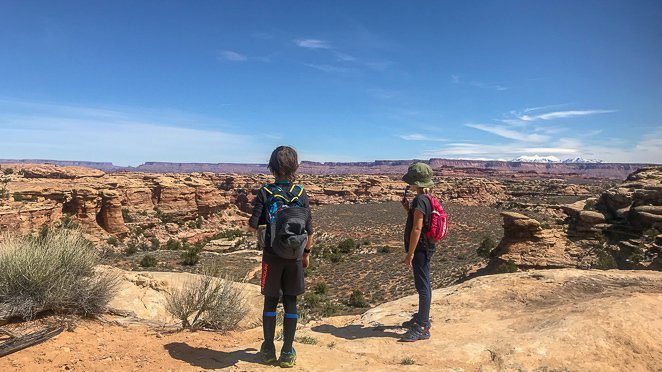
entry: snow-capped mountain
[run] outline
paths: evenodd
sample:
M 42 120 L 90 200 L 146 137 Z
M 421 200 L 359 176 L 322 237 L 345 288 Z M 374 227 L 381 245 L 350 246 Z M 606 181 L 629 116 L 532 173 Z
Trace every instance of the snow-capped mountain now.
M 581 157 L 577 157 L 577 158 L 563 160 L 563 163 L 600 163 L 604 162 L 602 160 L 594 159 L 585 159 Z
M 558 163 L 562 161 L 558 158 L 554 156 L 540 156 L 536 155 L 530 156 L 525 156 L 523 155 L 511 160 L 511 162 L 523 162 L 546 163 Z
M 592 159 L 586 159 L 579 157 L 569 159 L 561 160 L 553 155 L 545 156 L 534 155 L 532 156 L 521 156 L 511 160 L 511 162 L 521 162 L 544 163 L 602 163 L 602 160 Z

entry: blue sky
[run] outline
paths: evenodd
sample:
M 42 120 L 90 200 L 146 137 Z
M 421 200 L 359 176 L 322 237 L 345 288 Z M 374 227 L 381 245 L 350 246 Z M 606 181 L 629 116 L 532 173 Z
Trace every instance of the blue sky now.
M 272 148 L 280 144 L 294 145 L 305 160 L 328 161 L 428 158 L 508 159 L 523 155 L 553 155 L 562 159 L 579 156 L 619 162 L 662 162 L 662 1 L 438 1 L 424 2 L 382 1 L 7 1 L 0 2 L 0 158 L 44 158 L 68 160 L 112 161 L 125 166 L 149 161 L 200 162 L 265 162 Z

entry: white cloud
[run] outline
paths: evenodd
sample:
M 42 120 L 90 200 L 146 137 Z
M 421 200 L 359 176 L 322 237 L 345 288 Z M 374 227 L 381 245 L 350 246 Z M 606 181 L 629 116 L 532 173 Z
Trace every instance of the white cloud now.
M 541 114 L 535 115 L 517 115 L 518 119 L 529 122 L 529 121 L 548 120 L 560 119 L 591 115 L 607 113 L 616 112 L 613 110 L 571 110 L 569 111 L 563 111 L 549 112 Z
M 238 62 L 245 61 L 248 59 L 246 55 L 240 54 L 240 53 L 228 50 L 223 50 L 225 51 L 219 51 L 218 54 L 218 59 L 222 60 Z
M 535 142 L 542 142 L 547 140 L 550 138 L 548 136 L 537 134 L 526 134 L 519 131 L 514 130 L 504 126 L 495 125 L 477 124 L 464 124 L 468 127 L 476 129 L 497 135 L 505 138 L 512 139 L 520 141 Z
M 294 40 L 294 42 L 297 46 L 305 48 L 314 49 L 331 49 L 331 47 L 326 41 L 315 39 L 298 39 Z
M 443 142 L 447 141 L 447 140 L 443 138 L 433 137 L 418 133 L 414 133 L 412 134 L 402 135 L 398 136 L 402 139 L 409 141 L 426 141 Z

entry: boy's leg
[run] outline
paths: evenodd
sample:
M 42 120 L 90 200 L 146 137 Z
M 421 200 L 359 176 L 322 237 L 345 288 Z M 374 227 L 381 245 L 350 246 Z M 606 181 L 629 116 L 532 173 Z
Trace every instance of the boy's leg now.
M 417 319 L 419 324 L 420 325 L 425 328 L 429 328 L 430 324 L 429 317 L 431 301 L 431 287 L 429 274 L 430 266 L 427 252 L 423 251 L 415 251 L 414 258 L 412 264 L 415 286 L 419 295 L 419 306 Z
M 284 342 L 282 352 L 289 353 L 292 351 L 292 346 L 295 335 L 297 324 L 298 319 L 297 306 L 297 296 L 284 295 L 283 297 L 284 313 Z
M 276 314 L 277 306 L 279 299 L 276 297 L 264 296 L 263 328 L 264 340 L 266 346 L 273 346 L 274 342 L 275 331 L 277 320 Z

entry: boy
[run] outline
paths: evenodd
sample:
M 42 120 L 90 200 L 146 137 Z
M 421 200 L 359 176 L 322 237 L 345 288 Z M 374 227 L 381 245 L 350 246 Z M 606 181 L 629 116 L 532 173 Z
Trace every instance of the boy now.
M 405 195 L 401 203 L 407 213 L 407 219 L 404 237 L 404 243 L 406 255 L 404 262 L 406 266 L 412 269 L 414 278 L 415 286 L 419 296 L 419 308 L 410 321 L 403 323 L 404 326 L 409 328 L 400 341 L 411 342 L 429 339 L 431 324 L 429 318 L 431 299 L 430 268 L 430 259 L 435 250 L 435 245 L 427 240 L 423 231 L 429 222 L 432 211 L 432 206 L 430 200 L 426 195 L 434 184 L 432 180 L 432 170 L 426 163 L 414 163 L 409 168 L 407 173 L 402 178 L 416 194 L 411 204 Z
M 278 362 L 284 368 L 294 367 L 296 359 L 296 352 L 292 346 L 297 324 L 297 296 L 304 293 L 304 269 L 308 266 L 313 237 L 313 229 L 308 198 L 302 187 L 294 184 L 296 170 L 298 169 L 298 155 L 292 147 L 280 146 L 273 151 L 268 166 L 275 178 L 275 182 L 260 189 L 255 200 L 252 216 L 249 221 L 249 226 L 255 230 L 261 225 L 266 225 L 264 239 L 261 282 L 261 292 L 264 296 L 263 330 L 264 338 L 260 352 L 266 364 L 276 363 L 276 352 L 274 342 L 277 305 L 282 294 L 284 310 L 284 342 Z

